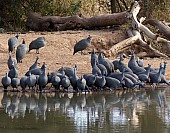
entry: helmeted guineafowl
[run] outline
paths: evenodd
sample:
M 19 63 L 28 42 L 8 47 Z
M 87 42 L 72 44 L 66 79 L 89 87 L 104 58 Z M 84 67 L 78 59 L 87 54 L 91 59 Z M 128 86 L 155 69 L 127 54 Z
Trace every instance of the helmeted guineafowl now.
M 73 55 L 79 51 L 81 51 L 82 54 L 82 51 L 86 49 L 86 48 L 90 46 L 91 42 L 91 38 L 92 38 L 90 35 L 86 38 L 81 40 L 75 44 L 74 49 Z
M 31 65 L 29 69 L 29 70 L 38 68 L 38 62 L 39 58 L 40 57 L 36 56 L 36 60 L 35 60 L 34 64 Z
M 11 81 L 11 85 L 13 89 L 14 92 L 14 89 L 17 89 L 18 92 L 18 88 L 20 84 L 20 79 L 18 78 L 13 78 Z
M 18 34 L 14 37 L 12 37 L 8 39 L 8 51 L 11 52 L 14 50 L 15 50 L 15 49 L 18 44 L 18 40 L 19 34 Z
M 87 86 L 90 87 L 94 87 L 95 79 L 96 81 L 96 76 L 94 75 L 88 75 L 84 74 L 83 77 L 85 78 Z
M 162 64 L 160 62 L 160 67 L 158 72 L 156 73 L 149 72 L 151 73 L 149 73 L 150 83 L 157 83 L 161 82 L 161 74 L 163 67 L 162 69 Z
M 83 77 L 82 75 L 77 81 L 77 86 L 78 90 L 83 91 L 87 89 L 89 89 L 85 87 L 88 87 L 86 85 L 86 81 Z
M 96 64 L 99 69 L 100 69 L 101 73 L 103 73 L 104 72 L 107 77 L 108 73 L 106 67 L 102 64 L 97 63 L 99 62 L 95 62 L 98 64 Z
M 130 59 L 128 63 L 128 66 L 133 72 L 134 73 L 136 74 L 143 71 L 147 71 L 143 68 L 138 66 L 137 61 L 136 63 L 136 58 L 133 50 L 132 53 L 132 54 Z
M 136 61 L 139 67 L 144 67 L 143 60 L 144 59 L 140 59 L 138 56 Z
M 14 63 L 15 68 L 17 64 L 17 62 L 16 58 L 12 58 L 12 56 L 11 52 L 9 52 L 9 56 L 7 64 L 9 69 L 12 69 L 13 67 L 12 63 L 13 64 Z
M 77 83 L 78 77 L 76 73 L 77 73 L 77 69 L 75 67 L 74 69 L 74 74 L 71 78 L 70 76 L 70 81 L 73 88 L 73 90 L 77 91 Z
M 53 76 L 51 80 L 52 86 L 57 90 L 61 89 L 60 88 L 60 82 L 61 80 L 59 76 Z
M 62 78 L 61 82 L 61 86 L 62 86 L 64 90 L 62 91 L 68 91 L 68 89 L 71 83 L 70 84 L 70 80 L 65 74 L 64 78 Z
M 21 44 L 17 47 L 16 54 L 17 63 L 22 63 L 22 60 L 25 56 L 27 52 L 27 49 L 26 44 L 24 39 L 23 38 L 22 44 Z
M 15 65 L 14 64 L 13 62 L 12 66 L 13 64 L 13 68 L 8 72 L 8 76 L 12 79 L 13 78 L 18 78 L 18 70 L 17 70 Z
M 114 67 L 113 63 L 109 60 L 103 57 L 102 52 L 100 52 L 98 56 L 98 62 L 99 64 L 103 64 L 106 68 L 107 70 L 108 75 L 109 74 L 114 71 Z
M 145 71 L 138 74 L 137 74 L 139 78 L 140 81 L 145 82 L 149 82 L 150 79 L 149 78 L 150 69 L 151 65 L 149 63 L 148 65 L 148 69 Z
M 23 92 L 26 88 L 27 86 L 26 79 L 27 81 L 27 76 L 22 76 L 24 77 L 21 77 L 20 81 L 20 85 L 22 89 Z
M 100 75 L 102 74 L 100 69 L 99 68 L 96 64 L 96 62 L 94 62 L 94 64 L 92 68 L 92 74 L 95 75 L 95 74 Z
M 94 48 L 91 52 L 91 67 L 93 67 L 93 66 L 96 62 L 97 61 L 98 63 L 98 58 L 96 54 L 95 53 Z
M 105 80 L 106 78 L 106 82 L 105 86 L 112 90 L 112 89 L 116 89 L 121 87 L 121 83 L 118 79 L 110 77 L 106 77 Z
M 27 78 L 26 82 L 29 88 L 30 89 L 31 87 L 33 90 L 36 85 L 37 80 L 35 75 L 30 73 L 29 72 L 29 76 Z
M 40 92 L 42 92 L 42 89 L 45 88 L 48 82 L 48 78 L 46 74 L 46 65 L 47 64 L 43 63 L 44 67 L 42 70 L 42 74 L 39 75 L 38 83 Z
M 47 42 L 45 38 L 46 37 L 38 37 L 38 38 L 32 41 L 29 45 L 29 51 L 27 52 L 29 52 L 34 49 L 36 49 L 36 53 L 39 54 L 39 49 L 43 47 L 44 47 Z
M 11 79 L 12 78 L 8 77 L 8 71 L 5 76 L 5 77 L 2 78 L 1 82 L 5 90 L 6 88 L 7 90 L 7 86 L 8 88 L 11 84 Z
M 28 76 L 29 74 L 30 73 L 35 75 L 39 75 L 43 73 L 43 70 L 46 66 L 44 62 L 41 67 L 42 68 L 38 68 L 32 69 L 28 71 L 27 71 L 25 75 Z
M 162 70 L 162 74 L 165 75 L 165 73 L 167 66 L 167 62 L 164 62 L 164 66 Z
M 131 69 L 125 64 L 123 63 L 124 57 L 123 59 L 123 55 L 120 55 L 120 59 L 118 60 L 113 61 L 114 69 L 117 70 L 118 68 L 121 73 L 124 68 L 126 73 L 127 72 L 133 73 Z
M 67 75 L 68 77 L 72 77 L 74 74 L 74 69 L 75 67 L 77 71 L 78 66 L 77 68 L 77 64 L 75 64 L 75 66 L 73 68 L 69 67 L 63 67 L 58 70 L 60 72 L 62 68 L 64 71 L 66 76 Z
M 95 86 L 99 89 L 103 89 L 104 85 L 105 87 L 106 81 L 105 76 L 103 75 L 100 76 L 96 75 Z

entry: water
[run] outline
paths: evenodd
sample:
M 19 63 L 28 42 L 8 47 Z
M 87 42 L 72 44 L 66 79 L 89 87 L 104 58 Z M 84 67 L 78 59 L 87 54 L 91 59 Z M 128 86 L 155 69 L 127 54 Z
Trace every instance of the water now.
M 52 133 L 56 132 L 61 133 L 170 133 L 170 92 L 169 88 L 165 88 L 161 88 L 136 91 L 122 91 L 108 92 L 106 93 L 102 92 L 98 92 L 91 94 L 76 94 L 50 93 L 37 94 L 33 93 L 0 93 L 1 106 L 0 111 L 0 116 L 1 120 L 0 125 L 0 133 L 12 133 L 40 133 Z

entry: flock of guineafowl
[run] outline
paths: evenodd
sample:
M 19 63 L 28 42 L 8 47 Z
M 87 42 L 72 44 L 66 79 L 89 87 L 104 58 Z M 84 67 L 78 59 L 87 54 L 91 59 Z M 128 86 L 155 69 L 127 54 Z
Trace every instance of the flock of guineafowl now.
M 29 69 L 24 76 L 19 79 L 18 76 L 17 64 L 21 63 L 27 53 L 35 49 L 37 54 L 39 54 L 39 49 L 45 46 L 46 42 L 45 37 L 39 37 L 31 42 L 28 49 L 26 46 L 24 39 L 23 38 L 22 44 L 18 45 L 18 41 L 19 33 L 15 37 L 8 38 L 8 44 L 9 58 L 7 63 L 9 70 L 6 74 L 1 81 L 5 92 L 10 86 L 14 89 L 9 89 L 7 90 L 14 91 L 22 91 L 33 90 L 37 92 L 52 91 L 50 90 L 59 91 L 65 91 L 69 92 L 70 91 L 75 92 L 105 90 L 126 89 L 143 88 L 147 83 L 155 86 L 160 83 L 164 83 L 165 84 L 170 85 L 170 82 L 164 77 L 167 63 L 165 61 L 163 65 L 161 62 L 159 68 L 153 68 L 148 63 L 148 67 L 144 67 L 142 60 L 136 57 L 133 50 L 131 53 L 131 57 L 127 65 L 123 62 L 124 58 L 121 54 L 119 60 L 115 60 L 112 62 L 108 59 L 103 56 L 101 51 L 97 56 L 94 50 L 91 51 L 91 65 L 92 69 L 91 74 L 86 74 L 79 76 L 76 74 L 78 67 L 76 64 L 73 68 L 69 67 L 63 67 L 56 71 L 46 74 L 46 65 L 44 62 L 40 69 L 38 66 L 38 55 L 35 60 L 35 61 Z M 88 37 L 81 40 L 75 44 L 74 49 L 73 55 L 77 53 L 77 52 L 81 52 L 91 45 L 92 36 L 89 35 Z M 16 58 L 12 57 L 12 52 L 16 53 Z M 51 89 L 45 89 L 48 83 L 50 88 Z M 22 89 L 18 89 L 19 85 Z

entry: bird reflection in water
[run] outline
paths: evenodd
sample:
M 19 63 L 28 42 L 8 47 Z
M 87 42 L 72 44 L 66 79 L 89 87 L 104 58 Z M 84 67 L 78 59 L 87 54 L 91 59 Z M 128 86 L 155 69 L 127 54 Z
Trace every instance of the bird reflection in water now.
M 159 107 L 166 107 L 167 105 L 165 91 L 166 93 L 166 89 L 158 89 L 154 90 L 144 91 L 146 90 L 136 91 L 131 90 L 129 91 L 117 91 L 104 93 L 98 92 L 90 94 L 79 94 L 57 93 L 43 93 L 39 94 L 35 93 L 11 93 L 9 92 L 3 93 L 3 96 L 1 100 L 1 103 L 4 109 L 5 113 L 9 115 L 12 119 L 20 117 L 25 117 L 26 113 L 32 114 L 37 120 L 40 118 L 46 120 L 47 116 L 47 112 L 55 112 L 63 114 L 77 122 L 81 120 L 81 118 L 87 122 L 92 124 L 97 121 L 100 121 L 99 126 L 102 127 L 104 123 L 108 120 L 113 123 L 120 122 L 126 122 L 133 119 L 134 124 L 138 122 L 138 113 L 142 113 L 140 110 L 148 109 L 150 105 L 151 101 L 155 101 Z

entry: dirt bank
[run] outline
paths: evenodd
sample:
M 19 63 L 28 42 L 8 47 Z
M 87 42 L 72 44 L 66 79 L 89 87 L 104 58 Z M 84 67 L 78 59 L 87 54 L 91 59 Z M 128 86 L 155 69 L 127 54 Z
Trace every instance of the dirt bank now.
M 40 67 L 44 61 L 47 65 L 47 72 L 51 72 L 59 69 L 60 67 L 65 66 L 69 66 L 71 67 L 75 65 L 73 64 L 78 64 L 78 69 L 77 73 L 80 75 L 86 73 L 91 73 L 90 59 L 90 55 L 89 54 L 85 55 L 81 55 L 78 53 L 73 56 L 73 48 L 76 42 L 77 41 L 90 35 L 93 37 L 92 45 L 88 50 L 89 52 L 92 48 L 99 49 L 107 49 L 111 46 L 108 46 L 106 42 L 110 40 L 114 40 L 114 43 L 110 44 L 111 45 L 120 41 L 126 38 L 126 34 L 125 33 L 121 31 L 103 30 L 97 30 L 93 31 L 74 31 L 52 32 L 33 32 L 29 33 L 21 34 L 19 41 L 21 43 L 23 38 L 24 38 L 28 46 L 30 42 L 40 36 L 44 36 L 47 40 L 48 42 L 44 48 L 40 49 L 39 59 Z M 0 34 L 0 79 L 4 76 L 7 71 L 9 71 L 7 65 L 8 54 L 7 47 L 7 41 L 9 37 L 15 36 L 15 34 Z M 28 70 L 30 66 L 34 63 L 36 55 L 35 51 L 31 51 L 31 52 L 27 54 L 25 58 L 23 59 L 23 63 L 21 63 L 17 65 L 17 69 L 19 70 L 19 77 L 23 76 Z M 170 65 L 169 67 L 170 62 L 169 59 L 162 59 L 154 58 L 152 59 L 144 59 L 144 64 L 147 66 L 148 63 L 152 65 L 152 67 L 158 67 L 161 62 L 167 61 L 168 63 L 166 76 L 169 80 L 170 74 Z M 117 58 L 110 57 L 109 59 L 112 61 Z M 128 58 L 124 60 L 127 64 Z M 14 52 L 12 56 L 15 56 Z

